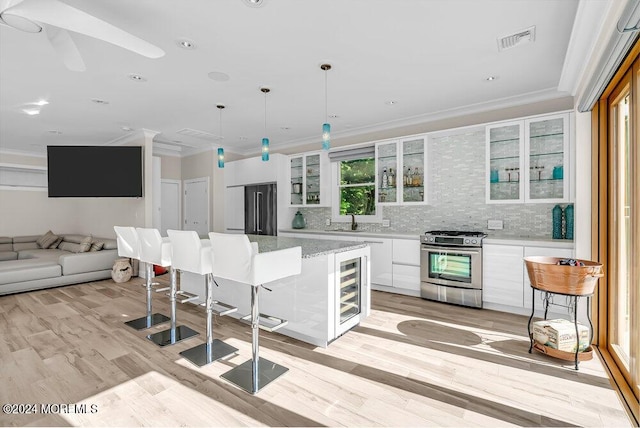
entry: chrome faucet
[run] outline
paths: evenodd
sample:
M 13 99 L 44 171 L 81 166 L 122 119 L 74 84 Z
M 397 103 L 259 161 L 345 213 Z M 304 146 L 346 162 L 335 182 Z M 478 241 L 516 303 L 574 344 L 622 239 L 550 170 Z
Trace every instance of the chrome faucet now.
M 355 215 L 353 214 L 351 214 L 352 219 L 351 226 L 351 230 L 356 230 L 358 225 L 355 221 Z

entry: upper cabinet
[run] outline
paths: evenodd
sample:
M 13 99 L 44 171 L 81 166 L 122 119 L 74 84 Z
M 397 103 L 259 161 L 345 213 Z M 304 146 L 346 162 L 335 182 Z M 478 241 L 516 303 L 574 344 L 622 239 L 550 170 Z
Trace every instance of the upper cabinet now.
M 329 165 L 328 158 L 325 152 L 317 152 L 290 156 L 289 161 L 290 183 L 290 197 L 289 202 L 291 206 L 327 206 L 330 204 L 329 187 Z
M 427 202 L 426 193 L 426 168 L 427 164 L 426 147 L 426 136 L 418 136 L 399 140 L 376 143 L 376 199 L 378 204 L 423 204 Z
M 565 113 L 517 121 L 490 125 L 486 129 L 486 203 L 522 203 L 569 202 L 569 114 Z

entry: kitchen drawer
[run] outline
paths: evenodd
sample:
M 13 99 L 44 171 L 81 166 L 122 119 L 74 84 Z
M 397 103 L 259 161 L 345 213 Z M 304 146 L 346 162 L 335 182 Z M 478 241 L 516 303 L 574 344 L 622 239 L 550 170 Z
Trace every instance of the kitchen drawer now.
M 420 289 L 420 266 L 412 266 L 396 264 L 393 264 L 393 287 L 417 291 L 421 290 Z
M 406 265 L 420 266 L 420 240 L 398 239 L 393 239 L 393 263 L 400 263 Z

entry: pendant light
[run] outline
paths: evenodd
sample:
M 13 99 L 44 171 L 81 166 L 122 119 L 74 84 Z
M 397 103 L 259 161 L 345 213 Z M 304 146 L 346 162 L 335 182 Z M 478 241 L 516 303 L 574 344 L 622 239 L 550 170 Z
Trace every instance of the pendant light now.
M 220 168 L 224 168 L 224 149 L 220 146 L 217 150 L 218 167 Z M 222 140 L 222 111 L 225 107 L 226 106 L 220 104 L 216 106 L 219 110 L 219 135 Z
M 267 132 L 266 133 L 267 123 L 267 95 L 270 91 L 270 89 L 266 87 L 263 87 L 259 90 L 264 93 L 265 102 L 264 117 L 264 133 L 265 137 L 263 137 L 262 142 L 262 161 L 269 161 L 269 140 L 266 136 Z
M 319 67 L 325 72 L 325 122 L 322 127 L 322 149 L 326 151 L 330 150 L 330 125 L 328 122 L 328 117 L 327 86 L 327 72 L 333 67 L 329 64 L 323 64 Z

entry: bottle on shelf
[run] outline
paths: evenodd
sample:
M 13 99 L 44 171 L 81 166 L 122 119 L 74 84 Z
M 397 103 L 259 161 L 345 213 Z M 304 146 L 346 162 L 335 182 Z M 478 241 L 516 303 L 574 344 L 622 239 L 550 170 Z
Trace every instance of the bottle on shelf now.
M 411 185 L 417 187 L 421 185 L 421 178 L 418 167 L 417 167 L 415 168 L 414 169 Z
M 411 168 L 409 167 L 408 166 L 406 174 L 403 179 L 403 184 L 407 186 L 411 185 L 412 175 Z
M 383 170 L 382 177 L 382 188 L 386 188 L 389 186 L 388 179 L 387 169 L 386 166 Z
M 396 185 L 395 180 L 395 174 L 393 170 L 393 168 L 389 168 L 388 181 L 388 185 L 389 187 L 393 187 Z

